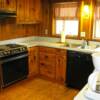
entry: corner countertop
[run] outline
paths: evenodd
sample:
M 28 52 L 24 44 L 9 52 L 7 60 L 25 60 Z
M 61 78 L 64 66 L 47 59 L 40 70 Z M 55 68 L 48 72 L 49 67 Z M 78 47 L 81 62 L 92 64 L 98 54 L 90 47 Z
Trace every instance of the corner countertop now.
M 94 47 L 96 46 L 94 45 L 98 45 L 96 43 L 92 43 L 90 42 L 90 47 L 92 48 L 88 48 L 82 49 L 77 47 L 80 45 L 81 45 L 81 41 L 77 40 L 67 40 L 67 42 L 68 42 L 70 46 L 66 46 L 63 44 L 58 42 L 60 41 L 60 40 L 56 38 L 50 38 L 42 37 L 44 38 L 38 37 L 23 37 L 25 38 L 20 38 L 8 40 L 0 41 L 0 45 L 5 44 L 12 43 L 13 44 L 14 43 L 24 45 L 28 47 L 41 46 L 43 46 L 55 48 L 63 49 L 76 51 L 88 53 L 100 52 L 100 46 L 99 49 L 98 47 L 96 51 Z M 79 45 L 76 47 L 71 46 L 74 44 L 75 45 Z M 92 47 L 91 45 L 92 44 Z
M 27 47 L 40 46 L 44 46 L 49 47 L 62 49 L 71 50 L 82 52 L 89 53 L 99 52 L 100 50 L 96 51 L 93 49 L 83 49 L 79 48 L 75 47 L 77 48 L 73 47 L 68 47 L 64 46 L 64 44 L 53 42 L 39 41 L 33 41 L 29 42 L 25 41 L 27 42 L 23 41 L 25 42 L 16 42 L 19 44 L 26 45 Z

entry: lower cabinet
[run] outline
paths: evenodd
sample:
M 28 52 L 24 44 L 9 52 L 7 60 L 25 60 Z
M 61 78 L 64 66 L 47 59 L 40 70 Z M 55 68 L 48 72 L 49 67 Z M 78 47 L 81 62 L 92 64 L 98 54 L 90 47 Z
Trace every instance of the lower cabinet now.
M 57 53 L 56 56 L 56 78 L 57 82 L 64 84 L 66 79 L 66 69 L 67 65 L 66 67 L 67 60 L 66 57 L 67 59 L 66 55 L 67 57 L 66 52 L 66 50 L 60 49 L 56 50 L 59 51 L 55 53 Z
M 58 82 L 60 83 L 64 83 L 66 78 L 65 79 L 66 73 L 66 50 L 60 49 L 51 48 L 47 47 L 40 47 L 39 52 L 39 61 L 40 75 L 42 75 L 51 79 L 53 79 Z
M 39 74 L 39 70 L 38 59 L 39 61 L 38 56 L 38 47 L 31 47 L 28 49 L 29 59 L 29 78 L 31 76 L 35 76 Z
M 39 47 L 39 63 L 40 75 L 41 75 L 48 78 L 53 79 L 55 79 L 56 63 L 56 58 L 55 60 L 56 56 L 54 52 L 56 50 L 53 48 L 54 49 L 45 47 Z M 50 51 L 51 51 L 51 52 L 50 53 Z
M 39 47 L 31 47 L 28 49 L 29 53 L 28 51 L 29 55 L 29 76 L 31 76 L 38 75 L 38 74 L 43 77 L 48 79 L 53 80 L 59 83 L 63 83 L 64 85 L 65 81 L 66 77 L 65 78 L 66 74 L 66 50 L 53 48 L 45 47 L 41 46 Z

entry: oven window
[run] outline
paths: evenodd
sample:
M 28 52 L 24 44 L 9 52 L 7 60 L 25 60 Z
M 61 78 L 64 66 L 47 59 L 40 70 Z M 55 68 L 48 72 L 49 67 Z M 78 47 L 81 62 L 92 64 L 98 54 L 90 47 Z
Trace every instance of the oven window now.
M 19 59 L 14 59 L 14 60 L 11 58 L 13 60 L 9 61 L 8 59 L 7 63 L 5 58 L 5 61 L 2 65 L 2 75 L 3 73 L 2 77 L 3 83 L 2 82 L 3 86 L 6 86 L 15 82 L 22 79 L 23 78 L 27 76 L 28 72 L 28 57 L 24 57 Z

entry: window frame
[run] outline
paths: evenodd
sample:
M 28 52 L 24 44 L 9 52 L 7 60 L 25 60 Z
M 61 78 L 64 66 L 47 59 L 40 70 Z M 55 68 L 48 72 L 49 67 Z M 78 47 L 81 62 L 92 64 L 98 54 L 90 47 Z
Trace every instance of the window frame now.
M 100 20 L 100 14 L 98 19 L 97 17 L 96 19 L 97 11 L 96 13 L 98 5 L 100 8 L 100 3 L 97 3 L 95 6 L 94 10 L 93 21 L 93 29 L 92 40 L 96 41 L 100 41 L 100 37 L 96 37 L 96 32 L 95 34 L 96 30 L 96 21 L 99 20 Z
M 75 39 L 79 39 L 80 33 L 79 35 L 80 27 L 80 22 L 79 15 L 77 18 L 73 18 L 72 16 L 72 18 L 68 18 L 67 16 L 67 18 L 63 17 L 62 18 L 58 17 L 55 18 L 53 11 L 53 6 L 52 8 L 52 36 L 56 37 L 60 37 L 61 35 L 62 34 L 57 34 L 56 31 L 56 20 L 78 20 L 78 31 L 77 35 L 67 35 L 66 38 Z M 73 3 L 77 3 L 77 5 L 79 5 L 78 2 L 69 2 L 70 4 Z M 64 3 L 59 3 L 62 4 Z M 55 4 L 56 4 L 56 3 L 55 2 Z M 58 3 L 57 2 L 57 4 L 58 4 Z M 66 4 L 66 3 L 65 2 L 65 4 Z M 78 9 L 79 9 L 79 8 L 78 7 Z M 77 11 L 77 13 L 78 13 L 78 12 Z

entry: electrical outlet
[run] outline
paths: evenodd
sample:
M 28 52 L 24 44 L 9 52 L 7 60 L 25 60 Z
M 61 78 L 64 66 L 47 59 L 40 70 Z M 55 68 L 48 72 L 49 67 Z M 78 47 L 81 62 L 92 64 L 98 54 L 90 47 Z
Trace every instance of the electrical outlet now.
M 81 33 L 81 37 L 85 37 L 85 32 L 81 32 L 80 35 Z
M 48 29 L 45 29 L 45 33 L 47 36 L 48 32 Z

